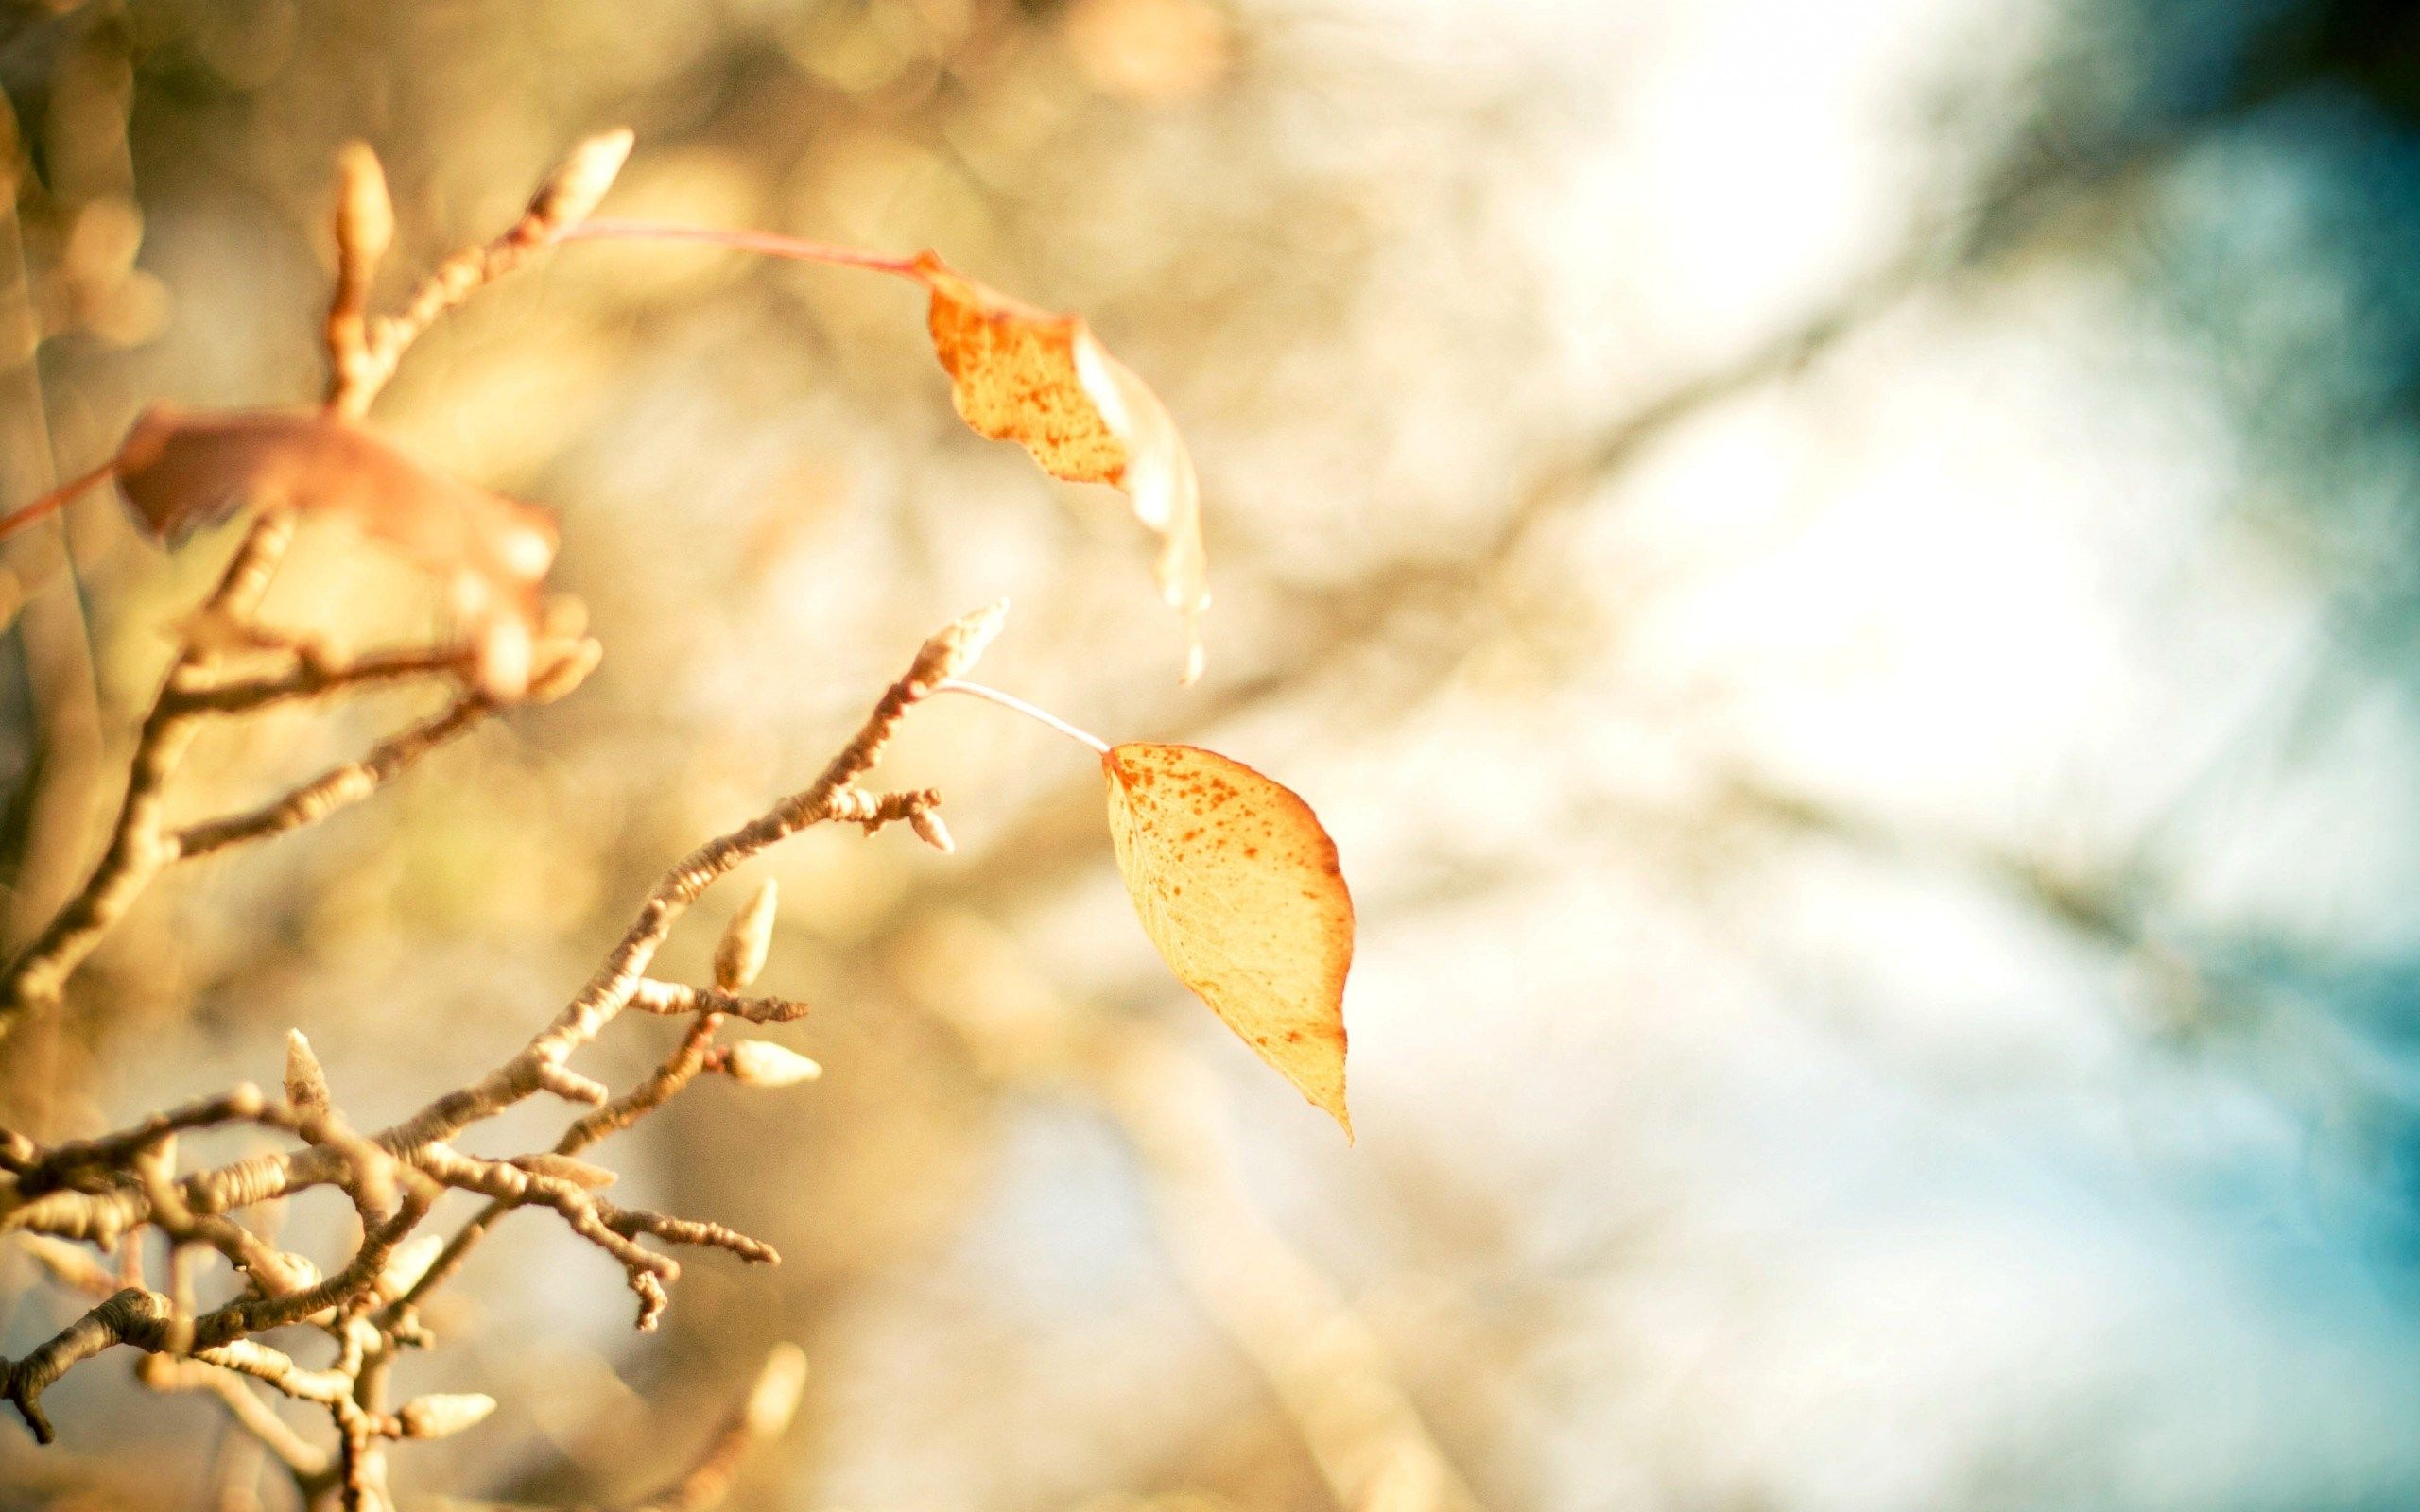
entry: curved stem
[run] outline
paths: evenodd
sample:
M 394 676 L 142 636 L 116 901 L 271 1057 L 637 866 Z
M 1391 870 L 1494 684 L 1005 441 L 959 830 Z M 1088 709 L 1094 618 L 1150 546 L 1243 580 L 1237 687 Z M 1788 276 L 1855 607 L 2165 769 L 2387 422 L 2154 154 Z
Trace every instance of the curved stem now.
M 952 679 L 934 684 L 934 692 L 952 692 L 981 698 L 1015 712 L 1087 747 L 1098 754 L 1106 756 L 1111 748 L 1109 745 L 1091 734 L 1024 700 L 988 686 Z
M 557 239 L 561 242 L 610 239 L 687 241 L 789 260 L 866 268 L 909 278 L 917 277 L 914 258 L 894 257 L 839 245 L 812 242 L 773 233 L 636 220 L 591 219 L 564 232 Z

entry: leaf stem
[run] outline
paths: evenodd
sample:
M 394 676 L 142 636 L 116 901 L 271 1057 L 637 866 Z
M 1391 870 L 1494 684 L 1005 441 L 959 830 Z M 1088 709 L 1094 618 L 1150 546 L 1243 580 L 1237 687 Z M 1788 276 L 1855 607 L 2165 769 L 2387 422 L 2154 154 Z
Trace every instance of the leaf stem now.
M 1015 712 L 1087 747 L 1098 754 L 1106 756 L 1112 747 L 1097 737 L 1020 698 L 982 684 L 952 679 L 934 683 L 934 691 L 959 693 L 986 700 Z
M 0 517 L 0 537 L 5 537 L 21 527 L 54 512 L 81 492 L 112 475 L 117 466 L 117 458 L 113 456 L 96 468 L 63 484 L 18 509 Z
M 562 232 L 557 239 L 562 242 L 607 239 L 688 241 L 789 260 L 867 268 L 908 278 L 917 277 L 914 258 L 895 257 L 840 245 L 812 242 L 773 233 L 638 220 L 590 219 Z

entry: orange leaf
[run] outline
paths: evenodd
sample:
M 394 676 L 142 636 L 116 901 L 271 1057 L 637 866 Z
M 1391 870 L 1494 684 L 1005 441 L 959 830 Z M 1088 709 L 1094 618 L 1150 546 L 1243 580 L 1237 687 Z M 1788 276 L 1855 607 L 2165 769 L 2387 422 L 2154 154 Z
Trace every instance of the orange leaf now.
M 1209 601 L 1200 525 L 1199 483 L 1191 459 L 1165 406 L 1141 380 L 1100 347 L 1080 318 L 1035 309 L 954 271 L 928 250 L 914 261 L 914 274 L 930 291 L 928 325 L 938 358 L 951 378 L 955 408 L 971 427 L 987 438 L 1016 441 L 1051 475 L 1071 481 L 1111 484 L 1126 492 L 1138 518 L 1163 538 L 1155 576 L 1163 599 L 1185 619 L 1188 646 L 1184 681 L 1198 678 L 1202 661 L 1198 620 Z
M 135 517 L 156 539 L 172 543 L 204 524 L 222 519 L 241 505 L 341 514 L 447 585 L 458 611 L 472 623 L 482 650 L 482 684 L 493 697 L 517 698 L 526 687 L 530 644 L 537 632 L 538 589 L 553 560 L 558 537 L 546 513 L 430 470 L 357 426 L 316 412 L 188 412 L 155 405 L 137 419 L 115 460 L 115 475 Z
M 1288 788 L 1229 758 L 1190 746 L 1128 742 L 1104 754 L 1110 826 L 1117 862 L 1146 932 L 1175 974 L 1266 1060 L 1352 1135 L 1345 1101 L 1346 1038 L 1341 996 L 1353 952 L 1354 916 L 1334 844 L 1308 805 Z

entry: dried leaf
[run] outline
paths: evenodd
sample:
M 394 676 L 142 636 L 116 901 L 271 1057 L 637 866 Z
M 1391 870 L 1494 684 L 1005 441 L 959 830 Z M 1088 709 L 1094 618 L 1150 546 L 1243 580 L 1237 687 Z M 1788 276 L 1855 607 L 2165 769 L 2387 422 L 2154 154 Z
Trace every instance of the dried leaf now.
M 915 259 L 915 275 L 930 291 L 928 324 L 937 355 L 952 381 L 953 401 L 960 417 L 980 435 L 1020 443 L 1046 472 L 1063 480 L 1110 484 L 1125 491 L 1137 517 L 1163 538 L 1155 576 L 1163 599 L 1184 618 L 1188 642 L 1185 681 L 1198 678 L 1202 661 L 1198 619 L 1209 603 L 1200 526 L 1199 482 L 1189 455 L 1163 404 L 1140 379 L 1101 348 L 1080 318 L 1036 309 L 965 277 L 927 251 Z
M 192 413 L 157 405 L 138 418 L 116 459 L 116 478 L 134 514 L 155 538 L 173 544 L 198 526 L 223 518 L 240 504 L 340 514 L 444 582 L 481 648 L 481 686 L 493 698 L 515 699 L 526 690 L 540 610 L 539 588 L 556 554 L 557 533 L 551 518 L 537 508 L 465 484 L 423 465 L 361 428 L 317 412 L 245 411 Z
M 1332 840 L 1299 795 L 1249 767 L 1208 750 L 1182 745 L 1130 743 L 1114 747 L 1103 758 L 1111 832 L 1117 862 L 1147 934 L 1174 972 L 1262 1057 L 1352 1134 L 1345 1101 L 1345 1033 L 1341 996 L 1353 952 L 1354 914 Z

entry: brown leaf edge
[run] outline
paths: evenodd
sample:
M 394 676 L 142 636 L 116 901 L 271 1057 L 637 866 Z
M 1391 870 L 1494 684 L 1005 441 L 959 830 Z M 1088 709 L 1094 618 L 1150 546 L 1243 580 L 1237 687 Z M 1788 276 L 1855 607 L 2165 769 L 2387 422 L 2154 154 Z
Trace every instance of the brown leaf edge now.
M 478 647 L 481 690 L 500 701 L 517 698 L 526 691 L 540 625 L 542 586 L 560 544 L 557 525 L 547 511 L 467 484 L 424 465 L 358 425 L 319 411 L 191 411 L 157 404 L 138 416 L 112 467 L 133 521 L 150 538 L 171 547 L 203 525 L 223 520 L 243 506 L 342 516 L 443 584 Z

